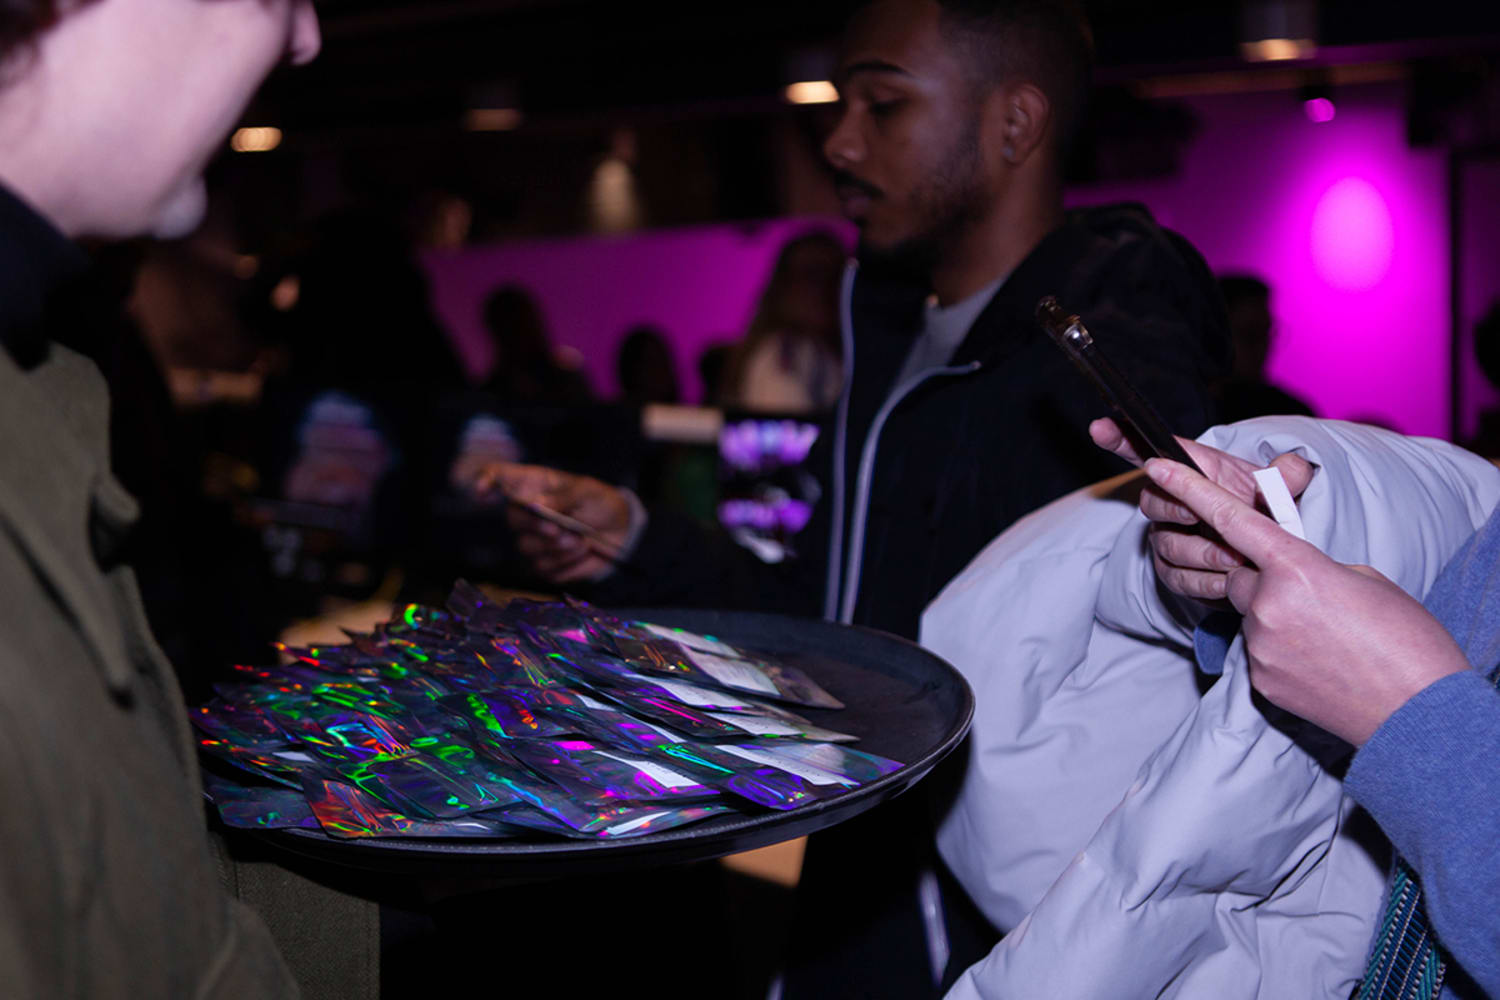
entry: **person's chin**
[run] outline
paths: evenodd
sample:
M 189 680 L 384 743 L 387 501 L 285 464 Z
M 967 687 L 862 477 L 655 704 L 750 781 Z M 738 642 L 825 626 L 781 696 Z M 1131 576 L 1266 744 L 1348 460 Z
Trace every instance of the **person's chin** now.
M 203 221 L 207 210 L 207 195 L 203 179 L 199 177 L 180 187 L 163 203 L 152 224 L 150 235 L 160 239 L 176 239 L 184 237 L 196 230 Z
M 861 231 L 856 250 L 856 257 L 864 270 L 903 280 L 926 281 L 930 276 L 933 259 L 932 249 L 921 240 L 883 240 L 867 228 Z

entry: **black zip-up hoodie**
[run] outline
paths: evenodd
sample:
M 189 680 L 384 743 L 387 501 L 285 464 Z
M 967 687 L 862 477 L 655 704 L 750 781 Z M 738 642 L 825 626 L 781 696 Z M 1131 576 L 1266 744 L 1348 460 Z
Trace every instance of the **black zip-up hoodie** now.
M 948 366 L 912 381 L 893 399 L 893 383 L 921 326 L 926 291 L 850 270 L 845 303 L 846 388 L 834 425 L 825 429 L 809 460 L 825 491 L 799 544 L 801 558 L 768 566 L 724 535 L 705 532 L 681 518 L 655 511 L 627 570 L 615 574 L 592 595 L 600 603 L 673 604 L 773 610 L 840 619 L 915 639 L 922 609 L 988 542 L 1021 516 L 1066 493 L 1124 470 L 1122 462 L 1092 446 L 1087 424 L 1108 411 L 1103 401 L 1036 324 L 1034 313 L 1038 300 L 1050 294 L 1083 317 L 1098 344 L 1178 433 L 1194 437 L 1214 421 L 1208 384 L 1229 370 L 1230 344 L 1224 309 L 1209 269 L 1187 240 L 1161 227 L 1137 204 L 1074 211 L 1016 268 L 980 315 Z

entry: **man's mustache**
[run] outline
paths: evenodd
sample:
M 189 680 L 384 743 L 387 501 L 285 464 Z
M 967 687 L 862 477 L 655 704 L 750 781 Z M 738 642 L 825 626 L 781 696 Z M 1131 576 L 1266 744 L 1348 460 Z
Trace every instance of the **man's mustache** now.
M 846 190 L 852 190 L 872 198 L 883 197 L 883 193 L 878 187 L 865 181 L 846 171 L 836 170 L 833 177 L 835 188 L 841 191 Z

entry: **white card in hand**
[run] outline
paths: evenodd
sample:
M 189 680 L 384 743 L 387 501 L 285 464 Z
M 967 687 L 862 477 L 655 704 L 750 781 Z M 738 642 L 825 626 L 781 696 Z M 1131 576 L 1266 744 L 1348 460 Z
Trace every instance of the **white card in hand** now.
M 1306 540 L 1304 528 L 1295 503 L 1279 470 L 1274 467 L 1256 470 L 1253 474 L 1260 492 L 1274 520 L 1284 529 L 1299 539 Z

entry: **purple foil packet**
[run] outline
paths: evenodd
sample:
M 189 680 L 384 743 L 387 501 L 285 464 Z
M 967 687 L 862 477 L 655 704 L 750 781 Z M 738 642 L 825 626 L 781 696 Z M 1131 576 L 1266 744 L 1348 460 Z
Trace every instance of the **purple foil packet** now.
M 816 767 L 792 760 L 775 759 L 752 747 L 743 747 L 732 744 L 682 744 L 661 748 L 656 752 L 690 775 L 757 804 L 780 812 L 840 795 L 859 784 Z
M 894 772 L 905 766 L 900 762 L 870 753 L 831 743 L 813 743 L 784 740 L 754 742 L 741 745 L 745 749 L 765 755 L 772 761 L 810 766 L 862 786 Z
M 380 757 L 339 768 L 341 778 L 400 814 L 418 818 L 445 818 L 504 807 L 518 801 L 497 764 L 451 761 L 415 752 L 402 756 Z
M 253 787 L 238 785 L 207 775 L 204 782 L 205 794 L 214 804 L 223 822 L 230 827 L 245 829 L 278 829 L 293 828 L 318 829 L 320 825 L 300 787 Z
M 715 789 L 656 758 L 583 740 L 557 740 L 516 745 L 512 755 L 532 771 L 561 788 L 579 802 L 608 804 L 712 798 L 718 794 Z

